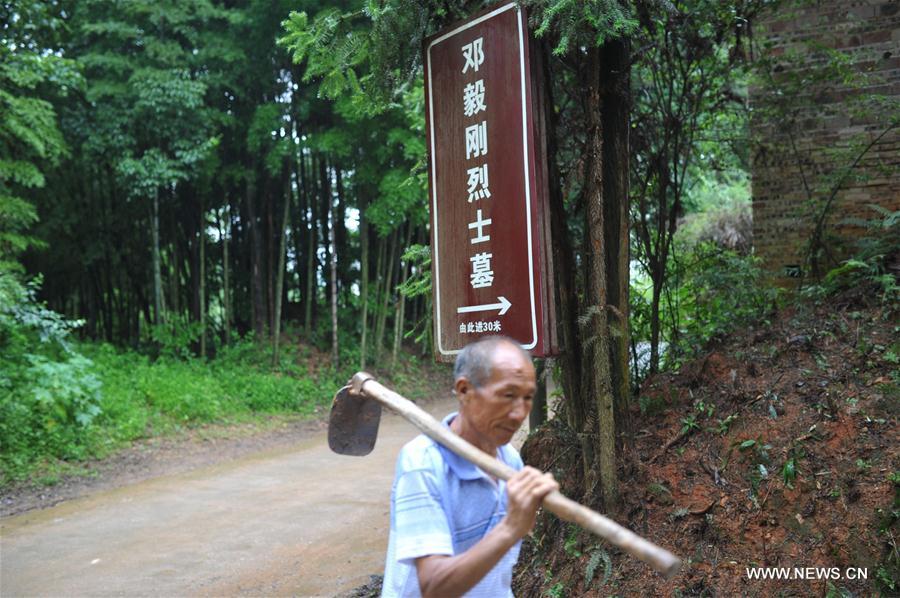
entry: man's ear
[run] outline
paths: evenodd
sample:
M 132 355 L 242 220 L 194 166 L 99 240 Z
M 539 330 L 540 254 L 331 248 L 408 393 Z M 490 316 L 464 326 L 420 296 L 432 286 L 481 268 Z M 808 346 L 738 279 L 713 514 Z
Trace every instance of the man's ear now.
M 464 377 L 459 377 L 454 384 L 454 390 L 460 403 L 464 403 L 468 401 L 467 395 L 472 389 L 472 385 L 468 379 Z

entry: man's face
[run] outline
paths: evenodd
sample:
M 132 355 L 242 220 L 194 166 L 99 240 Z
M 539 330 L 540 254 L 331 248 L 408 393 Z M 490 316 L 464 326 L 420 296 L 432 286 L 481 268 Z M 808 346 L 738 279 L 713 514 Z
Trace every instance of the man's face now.
M 456 389 L 461 401 L 460 414 L 480 441 L 496 446 L 500 446 L 509 442 L 529 414 L 532 407 L 532 401 L 536 388 L 535 371 L 530 359 L 514 346 L 504 343 L 499 345 L 494 352 L 492 370 L 489 379 L 478 389 L 465 378 L 457 380 Z

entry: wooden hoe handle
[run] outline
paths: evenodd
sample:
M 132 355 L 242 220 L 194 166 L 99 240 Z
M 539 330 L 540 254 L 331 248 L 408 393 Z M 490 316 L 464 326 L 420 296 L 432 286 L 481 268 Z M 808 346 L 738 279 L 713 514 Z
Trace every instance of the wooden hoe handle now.
M 473 463 L 484 471 L 507 481 L 517 471 L 484 452 L 450 431 L 433 417 L 407 399 L 380 384 L 371 375 L 359 371 L 351 380 L 351 392 L 376 400 L 408 420 L 428 436 L 455 453 Z M 573 522 L 597 535 L 631 555 L 647 563 L 655 570 L 668 578 L 675 574 L 681 565 L 680 559 L 665 549 L 641 537 L 597 512 L 566 497 L 557 490 L 544 497 L 543 506 L 565 521 Z

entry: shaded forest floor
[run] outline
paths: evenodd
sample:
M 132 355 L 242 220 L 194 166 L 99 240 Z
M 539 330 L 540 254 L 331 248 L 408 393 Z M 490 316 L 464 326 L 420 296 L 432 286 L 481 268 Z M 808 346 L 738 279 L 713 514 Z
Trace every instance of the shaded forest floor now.
M 900 594 L 898 568 L 900 449 L 896 424 L 900 410 L 900 388 L 898 324 L 866 289 L 858 289 L 818 306 L 806 304 L 780 311 L 771 322 L 721 340 L 677 372 L 659 374 L 646 381 L 633 414 L 636 442 L 622 477 L 623 508 L 610 516 L 682 557 L 683 571 L 667 582 L 643 564 L 550 517 L 541 518 L 520 559 L 514 589 L 519 596 L 640 595 L 681 596 L 863 596 Z M 569 496 L 577 496 L 582 483 L 579 458 L 563 426 L 550 423 L 531 436 L 522 453 L 527 463 L 553 471 Z M 840 579 L 750 580 L 747 567 L 838 567 Z M 866 568 L 866 581 L 847 579 L 846 568 Z

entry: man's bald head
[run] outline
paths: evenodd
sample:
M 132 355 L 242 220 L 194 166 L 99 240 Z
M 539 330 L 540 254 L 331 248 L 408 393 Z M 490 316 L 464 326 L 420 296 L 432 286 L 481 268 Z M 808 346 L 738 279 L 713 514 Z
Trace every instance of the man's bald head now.
M 464 347 L 457 356 L 454 367 L 454 381 L 464 377 L 476 388 L 482 387 L 490 378 L 494 364 L 494 354 L 500 345 L 508 345 L 519 351 L 525 359 L 531 362 L 531 356 L 514 340 L 505 336 L 494 335 L 482 338 Z

